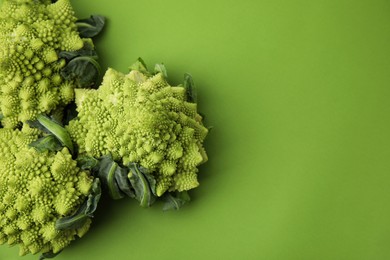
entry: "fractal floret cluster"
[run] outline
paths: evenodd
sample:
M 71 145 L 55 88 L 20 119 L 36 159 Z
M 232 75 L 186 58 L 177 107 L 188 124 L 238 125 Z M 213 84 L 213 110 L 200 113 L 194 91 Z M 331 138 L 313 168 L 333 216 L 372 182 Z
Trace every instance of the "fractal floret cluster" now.
M 89 229 L 103 190 L 114 200 L 126 197 L 137 199 L 142 207 L 150 207 L 157 199 L 165 201 L 163 210 L 178 209 L 191 200 L 187 191 L 199 186 L 198 177 L 199 165 L 209 160 L 202 144 L 210 131 L 203 123 L 203 118 L 197 109 L 195 86 L 190 75 L 185 73 L 184 83 L 179 85 L 169 85 L 165 66 L 157 63 L 154 72 L 148 71 L 141 58 L 130 68 L 130 72 L 125 74 L 110 68 L 105 73 L 101 85 L 97 88 L 101 70 L 92 39 L 101 32 L 106 19 L 98 14 L 78 21 L 69 0 L 3 0 L 0 9 L 0 244 L 19 245 L 21 255 L 41 253 L 40 259 L 53 258 L 74 240 L 85 235 Z
M 85 200 L 90 192 L 94 180 L 87 171 L 80 170 L 73 159 L 67 148 L 63 148 L 57 152 L 39 152 L 27 145 L 37 139 L 39 130 L 33 129 L 25 124 L 21 130 L 0 129 L 0 234 L 0 244 L 20 245 L 20 256 L 30 253 L 47 252 L 57 253 L 67 246 L 74 238 L 83 236 L 88 231 L 91 221 L 87 218 L 82 226 L 72 229 L 60 230 L 56 228 L 57 220 L 74 213 Z
M 77 143 L 80 153 L 95 157 L 110 155 L 116 160 L 126 165 L 130 163 L 137 163 L 146 169 L 156 180 L 155 194 L 160 197 L 167 191 L 185 191 L 199 186 L 197 178 L 197 166 L 207 160 L 207 156 L 203 147 L 203 142 L 209 130 L 202 123 L 202 118 L 197 112 L 197 104 L 188 101 L 188 91 L 182 85 L 170 87 L 163 72 L 152 74 L 144 69 L 133 69 L 126 75 L 109 68 L 104 77 L 102 85 L 97 90 L 75 89 L 78 117 L 71 121 L 67 128 L 73 140 Z
M 69 0 L 59 0 L 54 3 L 47 0 L 3 0 L 0 12 L 0 112 L 2 116 L 2 126 L 8 128 L 14 128 L 21 122 L 33 119 L 40 113 L 49 113 L 59 106 L 67 104 L 74 99 L 74 85 L 71 81 L 65 80 L 61 77 L 60 71 L 66 64 L 65 59 L 59 58 L 58 53 L 62 51 L 75 51 L 81 49 L 88 40 L 80 38 L 75 24 L 76 18 Z

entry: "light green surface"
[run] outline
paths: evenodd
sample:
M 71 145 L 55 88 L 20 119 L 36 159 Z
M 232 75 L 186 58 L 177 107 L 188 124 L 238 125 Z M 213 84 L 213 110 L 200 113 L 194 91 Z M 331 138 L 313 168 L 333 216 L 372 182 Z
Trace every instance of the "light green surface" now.
M 175 1 L 84 0 L 73 2 L 79 17 L 85 17 L 92 13 L 99 13 L 108 16 L 108 25 L 103 37 L 96 42 L 103 64 L 125 72 L 128 66 L 140 55 L 150 65 L 159 62 L 165 62 L 172 83 L 180 83 L 184 72 L 191 72 L 199 89 L 200 110 L 207 115 L 207 124 L 215 126 L 205 143 L 211 161 L 201 167 L 201 186 L 192 192 L 193 202 L 178 212 L 162 212 L 158 204 L 150 209 L 139 208 L 134 201 L 121 200 L 110 204 L 104 203 L 90 232 L 58 256 L 57 260 L 158 259 L 286 259 L 301 260 L 324 259 L 383 260 L 390 259 L 390 66 L 390 2 L 383 0 L 339 0 L 299 1 L 278 0 L 208 1 L 201 0 Z M 17 249 L 0 246 L 0 260 L 18 260 Z M 24 260 L 37 259 L 37 256 L 26 256 Z

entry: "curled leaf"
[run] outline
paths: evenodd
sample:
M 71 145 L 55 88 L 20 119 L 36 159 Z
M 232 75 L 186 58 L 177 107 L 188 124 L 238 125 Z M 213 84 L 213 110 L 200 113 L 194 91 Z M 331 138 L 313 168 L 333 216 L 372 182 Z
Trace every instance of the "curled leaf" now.
M 58 123 L 46 116 L 41 114 L 37 116 L 37 120 L 35 121 L 28 121 L 27 123 L 32 127 L 38 128 L 39 129 L 44 132 L 51 134 L 57 138 L 61 144 L 69 149 L 72 154 L 74 153 L 74 149 L 72 141 L 68 132 L 65 128 Z
M 187 91 L 188 101 L 194 103 L 198 102 L 197 101 L 197 93 L 195 84 L 191 75 L 187 73 L 185 73 L 184 78 L 184 87 Z
M 62 250 L 56 253 L 54 253 L 51 251 L 43 253 L 41 255 L 39 258 L 39 260 L 54 258 L 55 257 L 62 252 Z
M 89 216 L 89 217 L 93 217 L 93 213 L 96 211 L 98 203 L 100 199 L 101 195 L 101 184 L 99 179 L 97 178 L 95 178 L 93 183 L 91 191 L 92 191 L 88 197 L 87 202 L 85 214 Z
M 140 206 L 144 207 L 148 207 L 152 205 L 156 200 L 156 196 L 154 195 L 155 191 L 155 181 L 152 175 L 148 174 L 145 169 L 141 167 L 135 163 L 129 164 L 129 172 L 128 177 L 135 192 L 135 198 L 140 202 Z
M 58 139 L 53 135 L 49 135 L 42 137 L 35 141 L 29 144 L 29 146 L 35 148 L 38 152 L 51 151 L 57 151 L 61 150 L 63 146 L 62 145 Z
M 97 54 L 94 48 L 93 42 L 91 40 L 85 39 L 83 41 L 83 46 L 81 49 L 74 51 L 62 51 L 58 53 L 59 58 L 63 58 L 69 61 L 70 60 L 74 58 L 79 57 L 85 56 L 92 57 L 96 59 L 98 58 Z
M 155 67 L 155 73 L 162 73 L 162 74 L 166 80 L 168 77 L 166 68 L 164 64 L 156 64 Z
M 63 68 L 61 72 L 61 76 L 68 80 L 74 80 L 78 88 L 83 88 L 90 87 L 95 85 L 101 72 L 100 66 L 98 62 L 93 57 L 85 56 L 80 56 L 82 57 L 77 57 L 69 61 L 67 65 Z
M 97 54 L 94 48 L 93 42 L 90 40 L 84 40 L 84 45 L 80 50 L 72 51 L 63 51 L 59 53 L 59 57 L 67 60 L 65 67 L 61 71 L 61 76 L 65 79 L 70 81 L 74 81 L 77 87 L 81 88 L 90 87 L 96 85 L 99 76 L 101 72 L 100 64 L 96 61 L 98 60 Z
M 127 169 L 121 167 L 117 167 L 115 175 L 115 179 L 118 186 L 121 191 L 128 196 L 132 198 L 135 198 L 135 195 L 130 182 L 128 178 L 128 170 L 125 170 Z
M 181 192 L 177 192 L 173 193 L 169 192 L 165 193 L 164 197 L 163 198 L 165 201 L 163 208 L 164 211 L 171 210 L 179 210 L 182 206 L 186 204 L 190 201 L 190 197 L 187 191 L 183 191 Z
M 144 75 L 151 76 L 151 74 L 148 70 L 146 64 L 143 60 L 143 59 L 139 57 L 136 62 L 129 67 L 129 69 L 130 71 L 135 70 L 140 72 L 144 74 Z
M 91 17 L 86 19 L 79 19 L 76 23 L 80 37 L 85 38 L 90 38 L 95 36 L 99 34 L 102 30 L 105 24 L 105 17 L 100 15 L 91 15 Z
M 110 156 L 104 156 L 100 161 L 98 167 L 98 176 L 101 180 L 104 186 L 107 187 L 110 197 L 114 199 L 120 199 L 124 197 L 124 193 L 121 190 L 116 180 L 116 175 L 121 175 L 124 170 L 126 175 L 127 171 L 124 169 L 122 169 L 115 161 L 114 162 Z
M 84 170 L 87 169 L 92 169 L 98 166 L 99 162 L 98 160 L 93 157 L 87 156 L 81 155 L 83 156 L 78 156 L 76 160 L 77 162 L 77 166 Z
M 61 218 L 57 220 L 55 226 L 57 230 L 62 230 L 76 229 L 82 227 L 86 223 L 87 219 L 93 217 L 93 214 L 96 210 L 99 201 L 101 196 L 100 180 L 97 178 L 95 178 L 90 193 L 87 198 L 76 213 L 71 216 Z

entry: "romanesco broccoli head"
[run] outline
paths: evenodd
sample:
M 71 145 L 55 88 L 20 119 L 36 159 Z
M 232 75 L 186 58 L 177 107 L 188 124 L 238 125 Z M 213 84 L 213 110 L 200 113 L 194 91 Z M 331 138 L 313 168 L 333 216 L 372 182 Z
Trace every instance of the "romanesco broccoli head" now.
M 207 160 L 206 154 L 202 144 L 208 132 L 202 123 L 202 118 L 197 112 L 197 104 L 188 102 L 187 90 L 181 85 L 177 86 L 170 86 L 162 72 L 153 75 L 143 69 L 133 69 L 126 75 L 109 68 L 103 79 L 102 85 L 97 90 L 75 89 L 78 117 L 69 122 L 67 129 L 79 148 L 80 153 L 95 157 L 110 155 L 116 160 L 126 165 L 137 163 L 148 170 L 156 180 L 156 193 L 159 197 L 167 191 L 185 191 L 197 187 L 199 184 L 197 179 L 198 165 Z
M 4 0 L 0 9 L 0 112 L 3 118 L 2 125 L 7 128 L 13 128 L 28 120 L 34 120 L 39 113 L 49 113 L 57 107 L 65 105 L 74 100 L 73 81 L 62 78 L 61 71 L 67 62 L 64 58 L 60 58 L 58 54 L 64 51 L 75 51 L 81 49 L 86 44 L 91 44 L 90 39 L 81 39 L 77 29 L 74 13 L 69 0 L 59 0 L 54 3 L 50 1 L 20 0 Z
M 57 152 L 46 151 L 41 153 L 27 145 L 38 138 L 39 132 L 25 124 L 21 130 L 0 128 L 0 244 L 20 245 L 20 255 L 31 253 L 59 252 L 78 236 L 84 235 L 87 231 L 91 222 L 89 218 L 79 227 L 72 229 L 60 230 L 56 228 L 56 223 L 59 219 L 74 214 L 89 194 L 94 180 L 87 171 L 80 170 L 66 147 Z

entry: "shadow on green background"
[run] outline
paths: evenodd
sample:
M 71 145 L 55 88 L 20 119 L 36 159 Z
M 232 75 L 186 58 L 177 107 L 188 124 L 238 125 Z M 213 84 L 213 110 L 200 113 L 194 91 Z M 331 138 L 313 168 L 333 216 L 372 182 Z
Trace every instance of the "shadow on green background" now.
M 302 1 L 249 1 L 172 1 L 84 0 L 72 1 L 79 17 L 86 17 L 93 13 L 103 14 L 109 19 L 105 34 L 96 44 L 104 69 L 109 66 L 124 72 L 140 55 L 151 67 L 154 63 L 165 62 L 172 83 L 181 83 L 184 72 L 190 72 L 198 86 L 200 109 L 207 117 L 207 124 L 215 126 L 205 143 L 211 160 L 200 168 L 201 187 L 191 192 L 193 202 L 178 212 L 162 212 L 160 208 L 140 209 L 134 201 L 105 201 L 90 232 L 58 256 L 57 260 L 158 259 L 321 259 L 354 259 L 381 260 L 390 259 L 390 191 L 390 101 L 390 2 L 382 0 L 362 1 L 338 0 Z M 1 246 L 0 259 L 17 260 L 18 249 Z M 37 259 L 37 256 L 25 256 L 24 260 Z

